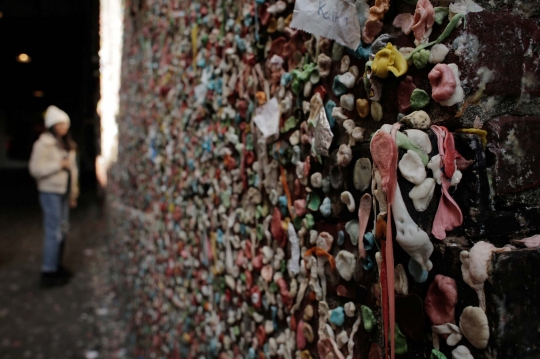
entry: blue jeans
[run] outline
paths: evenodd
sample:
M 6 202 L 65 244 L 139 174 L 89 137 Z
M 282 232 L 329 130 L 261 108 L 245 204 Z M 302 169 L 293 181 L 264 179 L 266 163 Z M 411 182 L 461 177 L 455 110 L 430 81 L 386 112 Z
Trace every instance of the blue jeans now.
M 62 244 L 66 237 L 69 227 L 69 203 L 67 195 L 40 192 L 39 197 L 44 216 L 44 230 L 45 234 L 43 260 L 42 263 L 42 272 L 54 272 L 58 270 L 60 252 Z

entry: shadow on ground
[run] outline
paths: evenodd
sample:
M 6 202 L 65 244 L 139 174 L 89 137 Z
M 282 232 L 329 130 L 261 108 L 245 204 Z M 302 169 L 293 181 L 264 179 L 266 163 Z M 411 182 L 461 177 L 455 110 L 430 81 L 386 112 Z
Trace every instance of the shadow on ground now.
M 67 241 L 64 264 L 76 274 L 65 287 L 44 290 L 39 288 L 39 275 L 43 242 L 42 217 L 33 183 L 23 171 L 1 171 L 0 176 L 0 255 L 0 358 L 5 359 L 72 359 L 120 358 L 124 357 L 123 343 L 124 337 L 122 333 L 125 329 L 109 278 L 107 254 L 106 221 L 96 198 L 91 192 L 81 197 L 78 209 L 72 212 L 71 230 Z

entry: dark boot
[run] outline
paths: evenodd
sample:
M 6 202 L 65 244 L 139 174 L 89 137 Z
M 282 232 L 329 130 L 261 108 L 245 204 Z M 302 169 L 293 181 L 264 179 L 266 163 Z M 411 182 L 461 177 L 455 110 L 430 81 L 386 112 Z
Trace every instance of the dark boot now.
M 45 288 L 49 288 L 53 287 L 62 286 L 68 283 L 69 281 L 69 277 L 59 271 L 55 272 L 42 272 L 41 275 L 41 287 Z

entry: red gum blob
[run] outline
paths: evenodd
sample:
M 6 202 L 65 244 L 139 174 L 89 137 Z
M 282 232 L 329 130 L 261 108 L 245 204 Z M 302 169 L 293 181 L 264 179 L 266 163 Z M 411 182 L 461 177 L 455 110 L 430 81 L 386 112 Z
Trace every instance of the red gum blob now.
M 307 157 L 304 164 L 304 176 L 307 177 L 309 176 L 310 171 L 311 167 L 310 160 L 311 157 Z
M 438 208 L 434 220 L 432 228 L 432 233 L 437 239 L 442 240 L 446 238 L 446 232 L 461 225 L 463 221 L 462 212 L 457 204 L 450 195 L 448 190 L 451 185 L 450 180 L 455 171 L 455 162 L 459 155 L 455 149 L 453 135 L 449 133 L 446 127 L 433 125 L 431 129 L 437 136 L 439 153 L 441 157 L 441 164 L 443 167 L 445 178 L 442 179 L 442 193 Z
M 266 339 L 266 333 L 263 325 L 259 325 L 256 331 L 256 336 L 260 345 L 262 346 L 265 343 Z
M 372 203 L 372 198 L 370 194 L 366 193 L 361 198 L 358 211 L 359 225 L 359 232 L 358 245 L 360 258 L 366 259 L 367 253 L 365 249 L 363 241 L 370 215 L 371 211 Z
M 271 17 L 271 14 L 267 11 L 268 5 L 268 3 L 265 3 L 258 7 L 258 9 L 259 13 L 258 13 L 261 25 L 263 26 L 267 26 L 269 21 Z
M 395 189 L 395 183 L 392 183 L 393 174 L 396 170 L 395 165 L 393 168 L 394 158 L 397 151 L 396 145 L 390 134 L 382 131 L 379 131 L 373 138 L 370 145 L 370 149 L 374 163 L 376 164 L 381 174 L 382 180 L 382 187 L 388 198 L 393 200 Z
M 341 285 L 337 287 L 336 292 L 339 296 L 346 297 L 348 297 L 348 291 L 346 287 L 342 285 Z
M 262 268 L 263 264 L 263 258 L 262 254 L 258 254 L 257 256 L 253 257 L 252 262 L 253 268 L 257 270 L 259 270 Z
M 252 286 L 253 282 L 251 271 L 246 271 L 244 272 L 246 279 L 245 281 L 246 285 L 246 289 L 250 290 Z
M 297 197 L 301 197 L 302 193 L 302 187 L 300 182 L 298 178 L 296 178 L 294 182 L 294 187 L 293 194 Z
M 300 216 L 301 217 L 305 215 L 307 211 L 306 208 L 306 201 L 303 199 L 299 199 L 294 201 L 294 205 L 295 211 L 296 216 Z
M 455 307 L 457 303 L 458 296 L 456 283 L 454 279 L 438 274 L 435 277 L 428 290 L 425 301 L 425 311 L 433 325 L 440 325 L 448 323 L 455 323 Z
M 325 96 L 326 96 L 327 92 L 324 86 L 317 86 L 314 91 L 314 93 L 319 93 L 322 99 L 324 100 Z
M 236 260 L 236 265 L 240 267 L 242 267 L 243 264 L 246 259 L 246 258 L 243 251 L 239 251 Z
M 458 156 L 456 160 L 456 165 L 458 170 L 463 171 L 470 167 L 474 162 L 473 160 L 467 160 L 464 158 L 458 153 Z
M 280 294 L 282 299 L 283 304 L 287 307 L 290 303 L 291 302 L 290 293 L 288 288 L 285 279 L 281 278 L 279 278 L 276 283 L 278 286 L 280 290 Z
M 453 135 L 445 128 L 446 134 L 444 141 L 444 172 L 447 177 L 451 179 L 456 169 L 456 160 L 459 156 L 459 155 L 455 148 L 455 144 Z
M 392 126 L 391 135 L 380 130 L 372 139 L 370 145 L 370 149 L 374 163 L 378 168 L 382 177 L 382 188 L 387 197 L 388 209 L 387 236 L 386 241 L 381 241 L 381 251 L 382 257 L 381 274 L 383 321 L 385 341 L 387 343 L 390 335 L 390 344 L 385 347 L 385 357 L 388 357 L 389 349 L 391 354 L 391 359 L 394 358 L 395 341 L 394 334 L 395 311 L 394 296 L 394 261 L 392 239 L 392 227 L 391 208 L 395 195 L 397 183 L 397 146 L 395 142 L 396 133 L 402 124 L 397 123 Z
M 450 186 L 450 181 L 445 179 L 442 183 L 442 193 L 438 208 L 434 220 L 432 228 L 432 234 L 438 239 L 443 241 L 446 237 L 446 231 L 450 231 L 455 228 L 460 226 L 462 224 L 463 220 L 462 212 L 457 204 L 450 195 L 448 190 Z
M 341 352 L 337 347 L 336 343 L 333 339 L 329 338 L 323 338 L 325 339 L 320 339 L 317 345 L 318 349 L 318 353 L 320 358 L 326 358 L 330 356 L 330 354 L 333 354 L 333 357 L 337 359 L 345 359 L 344 355 Z
M 290 40 L 284 45 L 283 50 L 283 57 L 287 58 L 293 55 L 294 52 L 298 50 L 302 52 L 305 51 L 304 41 L 303 40 L 301 31 L 296 30 L 290 33 Z
M 430 83 L 432 87 L 432 97 L 434 101 L 439 102 L 449 99 L 454 94 L 456 87 L 456 82 L 454 74 L 450 67 L 446 64 L 439 63 L 431 71 L 428 76 Z
M 371 359 L 382 359 L 383 357 L 382 352 L 379 345 L 375 343 L 374 342 L 371 346 L 368 358 Z
M 456 165 L 455 164 L 456 159 L 461 156 L 456 150 L 453 136 L 446 127 L 433 125 L 431 127 L 433 131 L 437 136 L 438 140 L 438 148 L 444 175 L 450 180 L 454 174 Z
M 285 239 L 285 234 L 283 230 L 281 221 L 282 221 L 281 213 L 277 206 L 275 207 L 273 212 L 271 224 L 271 232 L 273 236 L 278 242 L 281 246 L 281 244 Z
M 304 349 L 306 345 L 306 340 L 305 336 L 303 332 L 304 328 L 304 323 L 301 319 L 297 325 L 296 336 L 297 348 L 300 350 Z
M 382 21 L 377 20 L 373 21 L 369 20 L 367 20 L 365 24 L 364 28 L 362 31 L 362 36 L 363 42 L 367 44 L 371 44 L 374 40 L 377 35 L 381 32 L 383 25 Z
M 434 22 L 434 9 L 432 5 L 429 0 L 419 0 L 416 5 L 416 8 L 414 16 L 414 22 L 412 26 L 412 31 L 414 32 L 415 38 L 418 42 L 422 40 L 426 32 L 433 26 Z
M 405 113 L 409 111 L 411 107 L 410 102 L 410 98 L 412 93 L 416 88 L 413 82 L 413 78 L 410 76 L 406 76 L 405 80 L 402 80 L 398 88 L 398 93 L 399 113 Z
M 414 21 L 414 16 L 408 13 L 404 13 L 397 15 L 393 22 L 393 26 L 399 28 L 401 28 L 403 33 L 406 35 L 410 34 Z
M 248 259 L 252 259 L 252 252 L 251 254 L 252 246 L 250 240 L 246 240 L 244 252 L 245 255 Z
M 289 322 L 290 328 L 292 331 L 296 331 L 297 327 L 296 319 L 294 315 L 291 315 L 290 320 L 290 324 Z
M 287 39 L 284 37 L 280 37 L 272 41 L 269 53 L 269 56 L 273 55 L 271 54 L 276 54 L 283 57 L 282 55 L 284 50 L 284 46 L 287 42 Z
M 535 235 L 530 237 L 529 237 L 519 240 L 514 240 L 514 242 L 520 243 L 524 245 L 528 248 L 540 247 L 540 235 Z

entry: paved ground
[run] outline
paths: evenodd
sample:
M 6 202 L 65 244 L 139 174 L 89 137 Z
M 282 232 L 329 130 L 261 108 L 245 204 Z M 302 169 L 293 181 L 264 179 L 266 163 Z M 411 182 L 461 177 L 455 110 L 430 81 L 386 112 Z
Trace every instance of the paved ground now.
M 64 287 L 44 290 L 38 287 L 42 245 L 41 212 L 36 200 L 36 194 L 32 189 L 32 182 L 23 174 L 0 172 L 0 359 L 68 359 L 123 358 L 123 321 L 119 316 L 119 312 L 108 274 L 106 243 L 106 223 L 93 194 L 86 194 L 80 201 L 79 208 L 72 212 L 72 228 L 67 242 L 64 265 L 75 272 L 75 276 L 69 284 Z

